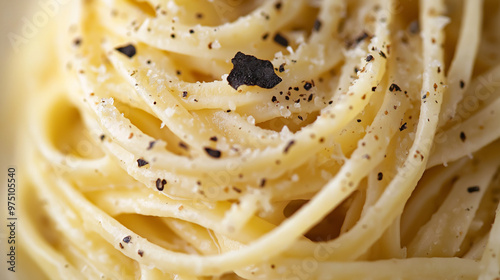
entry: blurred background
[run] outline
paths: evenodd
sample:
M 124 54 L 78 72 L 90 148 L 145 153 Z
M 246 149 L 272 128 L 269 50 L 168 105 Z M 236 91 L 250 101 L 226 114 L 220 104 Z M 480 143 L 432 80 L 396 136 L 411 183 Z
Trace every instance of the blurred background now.
M 3 172 L 5 166 L 12 163 L 12 156 L 13 134 L 12 130 L 15 126 L 13 123 L 15 118 L 14 113 L 16 109 L 11 103 L 13 96 L 12 90 L 13 85 L 12 81 L 13 77 L 12 71 L 10 71 L 15 52 L 9 39 L 14 34 L 20 34 L 20 27 L 22 23 L 22 18 L 27 16 L 29 3 L 36 2 L 33 0 L 19 0 L 15 1 L 7 0 L 0 0 L 0 87 L 0 111 L 1 131 L 0 135 L 1 139 L 0 145 L 2 169 Z
M 1 125 L 0 136 L 0 232 L 0 279 L 6 280 L 17 279 L 42 279 L 38 270 L 31 261 L 24 256 L 23 252 L 16 247 L 16 273 L 7 270 L 6 254 L 7 244 L 6 220 L 7 208 L 7 171 L 9 167 L 15 167 L 18 176 L 19 163 L 14 157 L 14 151 L 16 147 L 16 129 L 20 126 L 19 119 L 22 109 L 22 91 L 18 90 L 18 85 L 24 81 L 22 75 L 14 74 L 13 67 L 15 63 L 16 56 L 22 55 L 22 48 L 34 41 L 46 24 L 45 20 L 49 21 L 55 18 L 50 15 L 49 3 L 67 3 L 75 0 L 0 0 L 0 121 Z M 16 231 L 16 243 L 20 243 L 19 229 L 22 225 L 22 217 L 18 217 L 18 222 Z M 22 187 L 22 181 L 16 187 Z

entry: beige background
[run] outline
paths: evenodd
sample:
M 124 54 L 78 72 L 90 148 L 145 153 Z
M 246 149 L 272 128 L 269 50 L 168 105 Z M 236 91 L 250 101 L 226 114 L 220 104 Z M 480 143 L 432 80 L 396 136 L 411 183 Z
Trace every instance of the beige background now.
M 0 279 L 8 280 L 15 279 L 41 279 L 40 274 L 31 262 L 25 258 L 21 252 L 17 249 L 16 274 L 7 270 L 6 255 L 6 222 L 7 206 L 6 200 L 7 170 L 9 166 L 13 166 L 17 168 L 17 172 L 22 172 L 19 169 L 18 163 L 14 157 L 15 142 L 15 130 L 19 125 L 18 115 L 22 107 L 18 106 L 22 97 L 19 91 L 16 92 L 17 85 L 23 81 L 23 76 L 13 76 L 12 66 L 16 53 L 9 40 L 9 33 L 12 34 L 22 35 L 23 18 L 31 20 L 36 13 L 43 10 L 37 2 L 56 1 L 54 0 L 0 0 L 0 122 L 1 126 L 0 135 Z M 17 230 L 22 226 L 22 217 L 18 217 Z M 19 232 L 17 232 L 16 239 L 16 243 L 22 243 L 22 239 L 19 241 Z M 22 182 L 18 183 L 17 188 L 22 188 Z M 30 44 L 31 38 L 26 44 Z M 35 37 L 39 35 L 35 33 Z

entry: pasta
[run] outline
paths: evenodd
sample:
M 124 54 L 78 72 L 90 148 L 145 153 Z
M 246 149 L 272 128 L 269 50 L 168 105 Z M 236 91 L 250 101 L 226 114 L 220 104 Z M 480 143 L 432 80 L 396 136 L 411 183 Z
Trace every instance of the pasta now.
M 498 1 L 478 0 L 449 1 L 343 0 L 208 0 L 97 0 L 72 2 L 18 60 L 28 94 L 25 129 L 20 132 L 19 156 L 23 163 L 22 214 L 25 220 L 22 231 L 25 250 L 49 279 L 500 279 L 500 222 L 498 217 L 500 192 L 499 98 L 500 58 L 499 48 L 500 8 Z

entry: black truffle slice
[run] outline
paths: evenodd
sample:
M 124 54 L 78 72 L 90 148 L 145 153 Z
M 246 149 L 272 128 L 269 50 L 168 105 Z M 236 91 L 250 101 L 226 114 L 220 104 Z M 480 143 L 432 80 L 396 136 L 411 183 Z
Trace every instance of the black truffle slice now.
M 283 80 L 275 74 L 273 65 L 270 61 L 258 59 L 255 56 L 243 54 L 242 52 L 238 52 L 231 61 L 233 65 L 233 67 L 227 79 L 229 83 L 229 85 L 235 89 L 242 85 L 252 86 L 256 85 L 262 88 L 271 89 Z

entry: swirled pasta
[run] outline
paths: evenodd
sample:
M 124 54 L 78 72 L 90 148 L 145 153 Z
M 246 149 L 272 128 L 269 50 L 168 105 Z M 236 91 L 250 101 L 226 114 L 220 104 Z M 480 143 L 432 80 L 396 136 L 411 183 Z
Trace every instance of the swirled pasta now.
M 500 145 L 499 50 L 500 6 L 498 1 L 466 0 L 461 1 L 329 0 L 253 0 L 90 0 L 72 2 L 25 52 L 19 60 L 28 97 L 26 130 L 21 131 L 19 155 L 26 171 L 22 193 L 24 221 L 22 246 L 50 279 L 497 279 L 500 275 L 500 224 L 498 220 Z

